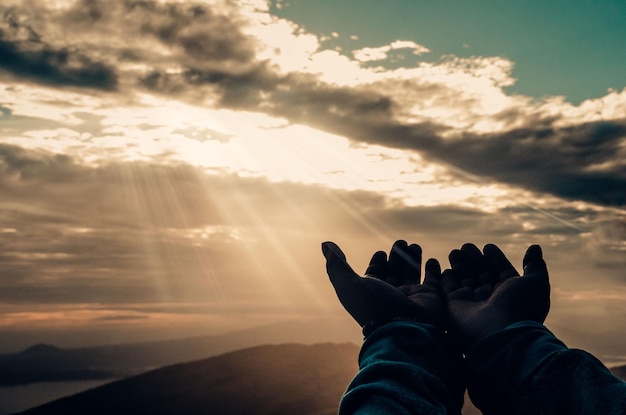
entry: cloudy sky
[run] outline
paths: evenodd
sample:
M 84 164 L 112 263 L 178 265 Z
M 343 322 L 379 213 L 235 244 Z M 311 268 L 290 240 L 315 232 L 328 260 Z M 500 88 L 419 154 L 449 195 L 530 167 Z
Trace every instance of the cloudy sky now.
M 0 328 L 2 351 L 13 351 L 37 341 L 72 346 L 218 333 L 284 320 L 320 318 L 335 324 L 345 318 L 326 276 L 319 242 L 332 239 L 343 247 L 355 269 L 365 270 L 370 254 L 400 238 L 423 245 L 425 255 L 439 258 L 446 267 L 448 252 L 466 242 L 499 244 L 518 265 L 528 244 L 541 243 L 551 272 L 554 304 L 547 324 L 571 346 L 586 348 L 608 362 L 626 359 L 626 190 L 626 24 L 626 4 L 617 0 L 569 1 L 394 1 L 134 0 L 4 0 L 0 7 Z

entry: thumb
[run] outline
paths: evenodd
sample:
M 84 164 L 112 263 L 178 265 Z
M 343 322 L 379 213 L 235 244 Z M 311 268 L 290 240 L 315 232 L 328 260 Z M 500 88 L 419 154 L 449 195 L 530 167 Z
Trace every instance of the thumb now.
M 347 285 L 350 285 L 355 278 L 360 278 L 354 271 L 347 262 L 345 255 L 335 243 L 331 242 L 322 242 L 322 250 L 323 254 L 326 259 L 326 268 L 331 282 L 337 291 Z
M 547 266 L 542 256 L 542 251 L 539 245 L 533 245 L 528 248 L 525 254 L 523 261 L 524 272 L 524 276 L 528 276 L 532 275 L 548 281 L 548 273 Z
M 540 246 L 538 245 L 531 245 L 527 250 L 524 256 L 523 261 L 523 267 L 526 268 L 526 266 L 532 262 L 543 259 L 542 258 L 542 250 Z

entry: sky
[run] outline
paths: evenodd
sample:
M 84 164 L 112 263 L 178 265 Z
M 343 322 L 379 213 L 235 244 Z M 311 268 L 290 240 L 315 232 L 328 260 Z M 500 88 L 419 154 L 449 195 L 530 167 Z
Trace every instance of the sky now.
M 349 321 L 326 277 L 320 242 L 337 241 L 356 270 L 364 270 L 373 251 L 388 249 L 397 238 L 421 244 L 425 257 L 436 257 L 447 268 L 447 253 L 466 242 L 498 244 L 517 266 L 529 244 L 542 244 L 552 283 L 552 309 L 546 324 L 570 346 L 587 349 L 606 362 L 626 361 L 626 240 L 626 24 L 626 5 L 621 1 L 444 1 L 264 1 L 4 0 L 0 6 L 0 332 L 0 352 L 15 351 L 40 341 L 68 347 L 214 334 L 282 321 L 326 319 L 331 326 Z

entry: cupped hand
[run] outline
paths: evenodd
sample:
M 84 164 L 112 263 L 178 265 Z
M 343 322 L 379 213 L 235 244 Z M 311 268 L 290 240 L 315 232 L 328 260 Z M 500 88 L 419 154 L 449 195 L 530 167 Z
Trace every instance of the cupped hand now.
M 424 282 L 421 282 L 421 248 L 415 244 L 408 246 L 405 241 L 398 241 L 393 245 L 388 258 L 385 252 L 379 251 L 373 255 L 364 277 L 355 273 L 347 262 L 344 254 L 336 244 L 329 242 L 322 243 L 323 253 L 327 261 L 326 265 L 328 274 L 342 305 L 362 327 L 379 322 L 402 320 L 418 321 L 435 325 L 442 329 L 446 320 L 446 309 L 440 286 L 441 272 L 439 263 L 432 258 L 426 262 Z
M 523 276 L 519 274 L 504 254 L 496 245 L 490 244 L 486 245 L 482 253 L 474 244 L 466 244 L 459 250 L 453 250 L 449 256 L 451 269 L 445 270 L 442 276 L 442 286 L 447 302 L 453 333 L 459 340 L 463 349 L 467 350 L 480 339 L 513 323 L 524 321 L 534 321 L 543 323 L 548 313 L 550 305 L 550 288 L 547 268 L 542 256 L 541 248 L 537 245 L 529 246 L 523 260 Z

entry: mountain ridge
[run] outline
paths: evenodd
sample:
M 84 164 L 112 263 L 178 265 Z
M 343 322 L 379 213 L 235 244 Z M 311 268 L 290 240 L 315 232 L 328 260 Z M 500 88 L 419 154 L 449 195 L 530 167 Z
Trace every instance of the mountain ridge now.
M 0 386 L 11 386 L 50 381 L 89 380 L 111 379 L 135 375 L 157 368 L 178 363 L 202 359 L 231 351 L 264 344 L 298 343 L 309 344 L 324 342 L 341 343 L 345 342 L 360 343 L 361 337 L 358 327 L 349 321 L 332 325 L 323 319 L 307 321 L 287 321 L 219 335 L 208 335 L 179 339 L 66 349 L 47 344 L 37 344 L 15 353 L 0 355 Z
M 325 415 L 336 414 L 339 400 L 347 385 L 358 369 L 357 364 L 358 346 L 352 343 L 321 343 L 312 345 L 293 344 L 263 345 L 230 352 L 199 361 L 180 363 L 114 382 L 22 412 L 21 415 L 49 415 L 62 413 L 67 415 L 88 413 L 94 415 L 115 413 L 119 415 L 142 413 L 164 415 L 185 413 L 187 415 L 206 414 L 208 408 L 213 413 L 222 415 L 253 413 L 260 415 L 284 415 L 297 413 L 303 415 Z

